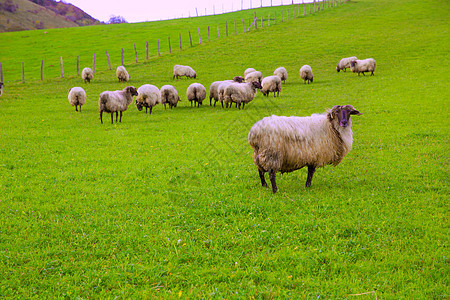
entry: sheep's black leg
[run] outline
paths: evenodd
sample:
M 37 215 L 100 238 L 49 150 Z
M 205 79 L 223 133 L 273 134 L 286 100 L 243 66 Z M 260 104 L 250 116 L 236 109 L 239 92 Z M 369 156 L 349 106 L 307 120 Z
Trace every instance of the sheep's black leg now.
M 243 104 L 242 102 L 242 109 L 244 109 L 245 105 L 245 101 Z
M 75 109 L 78 113 L 77 105 L 75 105 Z
M 362 72 L 363 76 L 365 76 L 365 74 L 366 73 Z
M 111 114 L 111 122 L 113 125 L 113 111 Z
M 80 110 L 81 113 L 81 104 L 79 108 Z
M 210 95 L 210 107 L 212 104 L 212 97 Z
M 270 170 L 269 171 L 269 178 L 271 182 L 273 194 L 274 193 L 278 192 L 277 191 L 276 178 L 276 172 L 272 169 Z
M 371 71 L 371 76 L 374 76 L 374 71 Z
M 103 124 L 102 119 L 102 112 L 101 110 L 100 115 L 101 124 Z
M 265 172 L 259 169 L 258 168 L 259 174 L 259 178 L 260 176 L 261 183 L 263 187 L 267 187 L 267 184 L 264 177 Z
M 150 107 L 150 115 L 152 112 L 152 107 Z
M 119 122 L 121 122 L 122 115 L 122 111 L 120 111 L 120 117 Z M 117 120 L 116 121 L 117 123 Z
M 306 183 L 306 187 L 310 187 L 311 185 L 312 178 L 315 172 L 315 167 L 310 165 L 308 165 L 308 175 Z

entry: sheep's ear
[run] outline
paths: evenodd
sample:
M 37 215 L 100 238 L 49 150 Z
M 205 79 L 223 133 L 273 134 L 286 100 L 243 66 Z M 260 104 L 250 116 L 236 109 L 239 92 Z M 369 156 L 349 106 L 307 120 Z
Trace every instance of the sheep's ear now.
M 350 110 L 350 115 L 362 115 L 362 113 L 360 113 L 360 112 L 356 110 L 352 110 L 351 112 Z
M 351 116 L 352 115 L 362 115 L 362 113 L 361 113 L 357 110 L 351 105 L 346 105 L 345 108 Z
M 70 92 L 72 88 L 71 88 L 67 91 Z M 2 85 L 0 82 L 0 87 Z

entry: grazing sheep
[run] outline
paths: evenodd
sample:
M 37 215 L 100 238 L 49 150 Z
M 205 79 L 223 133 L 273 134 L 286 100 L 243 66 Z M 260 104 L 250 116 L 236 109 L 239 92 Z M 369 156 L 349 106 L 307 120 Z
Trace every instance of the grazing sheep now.
M 340 72 L 340 70 L 344 70 L 345 73 L 346 71 L 346 69 L 351 67 L 350 66 L 351 61 L 356 60 L 357 60 L 357 57 L 353 56 L 352 57 L 342 58 L 338 64 L 336 68 L 337 72 Z
M 301 67 L 300 72 L 300 76 L 304 81 L 305 85 L 307 80 L 308 82 L 308 84 L 313 82 L 313 75 L 311 67 L 309 65 L 305 65 Z
M 232 102 L 236 103 L 239 109 L 240 109 L 242 102 L 242 108 L 244 109 L 246 103 L 248 103 L 252 101 L 255 95 L 257 90 L 262 88 L 261 84 L 257 81 L 246 83 L 232 83 L 226 87 L 223 94 L 225 105 L 228 109 L 228 105 L 230 102 L 230 108 Z
M 94 73 L 93 73 L 92 69 L 91 69 L 87 67 L 82 70 L 82 74 L 81 76 L 85 83 L 90 83 L 90 82 L 93 78 Z
M 372 75 L 373 77 L 376 66 L 376 61 L 372 58 L 367 58 L 369 59 L 359 60 L 352 60 L 350 64 L 350 68 L 353 73 L 358 73 L 358 77 L 361 73 L 365 76 L 364 72 L 371 72 L 371 77 Z
M 257 71 L 253 68 L 247 68 L 244 72 L 244 79 L 249 73 Z
M 277 192 L 276 179 L 276 172 L 290 172 L 308 166 L 308 174 L 306 187 L 310 187 L 313 175 L 317 167 L 323 167 L 329 164 L 338 165 L 344 157 L 352 148 L 353 137 L 351 128 L 352 126 L 351 115 L 362 115 L 352 105 L 335 106 L 323 114 L 314 114 L 308 117 L 298 117 L 272 116 L 264 118 L 253 125 L 248 136 L 249 143 L 253 149 L 253 160 L 258 169 L 262 186 L 267 186 L 264 176 L 265 172 L 269 172 L 269 176 L 272 186 L 273 193 Z
M 87 99 L 86 93 L 83 88 L 79 87 L 74 87 L 70 89 L 69 90 L 68 97 L 69 103 L 73 106 L 75 106 L 76 111 L 78 111 L 77 107 L 79 104 L 80 108 L 80 113 L 81 111 L 81 106 L 85 104 L 86 102 L 86 97 Z
M 263 76 L 261 72 L 259 71 L 253 71 L 255 72 L 248 73 L 245 77 L 245 82 L 248 83 L 256 81 L 260 83 L 261 83 Z
M 274 71 L 274 75 L 278 76 L 283 82 L 284 84 L 287 77 L 287 71 L 284 67 L 280 67 L 278 68 Z
M 198 108 L 201 104 L 202 106 L 202 102 L 206 97 L 206 90 L 204 86 L 202 84 L 198 83 L 192 83 L 187 89 L 186 96 L 187 94 L 187 98 L 191 103 L 191 107 L 194 100 L 194 108 L 198 103 Z
M 0 96 L 2 96 L 3 92 L 3 82 L 0 82 Z
M 272 75 L 274 76 L 269 76 L 264 78 L 262 81 L 262 86 L 261 93 L 265 96 L 269 97 L 268 96 L 270 92 L 273 92 L 275 98 L 275 91 L 277 94 L 277 98 L 279 95 L 280 90 L 281 92 L 281 78 L 276 75 Z
M 116 70 L 116 77 L 118 78 L 119 82 L 128 82 L 129 80 L 129 75 L 127 71 L 124 66 L 118 66 Z
M 190 66 L 176 65 L 175 65 L 173 69 L 173 80 L 176 76 L 177 80 L 179 77 L 186 76 L 186 78 L 197 78 L 197 74 L 196 73 Z
M 111 113 L 111 123 L 113 123 L 113 113 L 116 112 L 116 122 L 117 124 L 118 112 L 120 112 L 120 118 L 119 122 L 121 122 L 122 112 L 127 110 L 128 106 L 130 105 L 133 100 L 133 96 L 137 96 L 138 94 L 137 90 L 132 86 L 128 86 L 122 90 L 110 91 L 105 91 L 100 94 L 99 101 L 99 109 L 101 124 L 102 122 L 102 113 L 104 112 Z
M 219 93 L 218 89 L 220 84 L 224 82 L 237 82 L 241 83 L 243 80 L 244 79 L 240 76 L 236 76 L 232 79 L 234 80 L 214 81 L 216 82 L 211 83 L 210 88 L 210 97 L 209 95 L 210 101 L 210 107 L 212 104 L 212 100 L 214 97 L 215 102 L 214 103 L 214 108 L 219 98 Z
M 164 105 L 164 106 L 166 110 L 166 103 L 168 103 L 170 108 L 176 107 L 178 102 L 181 101 L 176 89 L 171 85 L 166 85 L 162 86 L 160 91 L 161 95 L 161 101 Z
M 227 86 L 228 86 L 234 82 L 223 81 L 225 82 L 220 83 L 218 87 L 218 98 L 222 105 L 222 109 L 224 106 L 224 92 Z
M 150 108 L 150 115 L 152 112 L 153 105 L 154 106 L 160 103 L 161 103 L 161 94 L 159 90 L 156 86 L 148 84 L 145 84 L 138 88 L 138 91 L 137 89 L 138 94 L 136 98 L 136 105 L 138 110 L 141 111 L 145 106 L 146 110 L 146 114 L 147 113 L 147 109 Z

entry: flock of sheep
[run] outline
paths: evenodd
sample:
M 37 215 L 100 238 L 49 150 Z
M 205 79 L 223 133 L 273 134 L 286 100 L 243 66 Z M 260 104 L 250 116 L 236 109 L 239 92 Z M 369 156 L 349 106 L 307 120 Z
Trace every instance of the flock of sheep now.
M 307 117 L 298 117 L 272 116 L 264 118 L 253 125 L 248 136 L 248 141 L 253 149 L 253 160 L 258 169 L 262 186 L 268 186 L 263 175 L 268 171 L 273 193 L 277 192 L 276 178 L 276 172 L 290 172 L 308 166 L 308 174 L 306 188 L 310 186 L 315 169 L 329 164 L 338 165 L 352 147 L 351 115 L 362 115 L 352 105 L 336 106 L 321 115 L 317 114 Z M 243 76 L 235 76 L 232 80 L 216 81 L 210 84 L 210 106 L 214 98 L 214 107 L 218 101 L 227 108 L 234 103 L 239 109 L 253 100 L 258 88 L 265 97 L 272 91 L 274 97 L 279 96 L 282 84 L 287 78 L 287 71 L 283 66 L 274 70 L 274 75 L 263 77 L 261 72 L 252 68 L 246 69 Z M 136 96 L 135 104 L 140 112 L 144 107 L 152 112 L 152 108 L 158 104 L 169 104 L 169 108 L 176 107 L 180 99 L 177 90 L 171 85 L 165 85 L 159 89 L 155 85 L 145 84 L 137 89 L 131 85 L 122 90 L 101 92 L 99 99 L 99 110 L 101 124 L 103 112 L 111 113 L 111 124 L 116 113 L 116 123 L 120 112 L 120 123 L 123 113 L 133 101 L 133 97 Z M 374 59 L 359 60 L 355 57 L 342 58 L 336 68 L 337 72 L 348 69 L 357 74 L 368 72 L 374 75 L 376 64 Z M 192 83 L 187 89 L 186 96 L 191 105 L 200 106 L 206 97 L 206 89 L 201 83 Z M 75 87 L 69 90 L 68 102 L 78 110 L 86 101 L 86 92 L 80 87 Z M 182 77 L 197 78 L 196 72 L 190 66 L 175 65 L 173 69 L 173 79 Z M 314 77 L 310 65 L 305 65 L 300 68 L 299 73 L 304 82 L 312 83 Z M 124 66 L 119 66 L 116 71 L 116 75 L 119 81 L 129 81 L 129 75 Z M 82 77 L 85 82 L 90 82 L 93 78 L 93 71 L 86 67 L 82 72 Z

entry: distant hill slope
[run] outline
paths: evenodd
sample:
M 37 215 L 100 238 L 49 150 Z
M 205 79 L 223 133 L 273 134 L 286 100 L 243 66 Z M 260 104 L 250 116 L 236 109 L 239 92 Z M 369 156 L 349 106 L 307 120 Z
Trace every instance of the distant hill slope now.
M 51 0 L 35 0 L 31 1 L 25 0 L 0 0 L 0 32 L 38 29 L 57 28 L 72 27 L 99 24 L 101 23 L 80 9 L 72 5 L 61 2 L 54 2 Z

